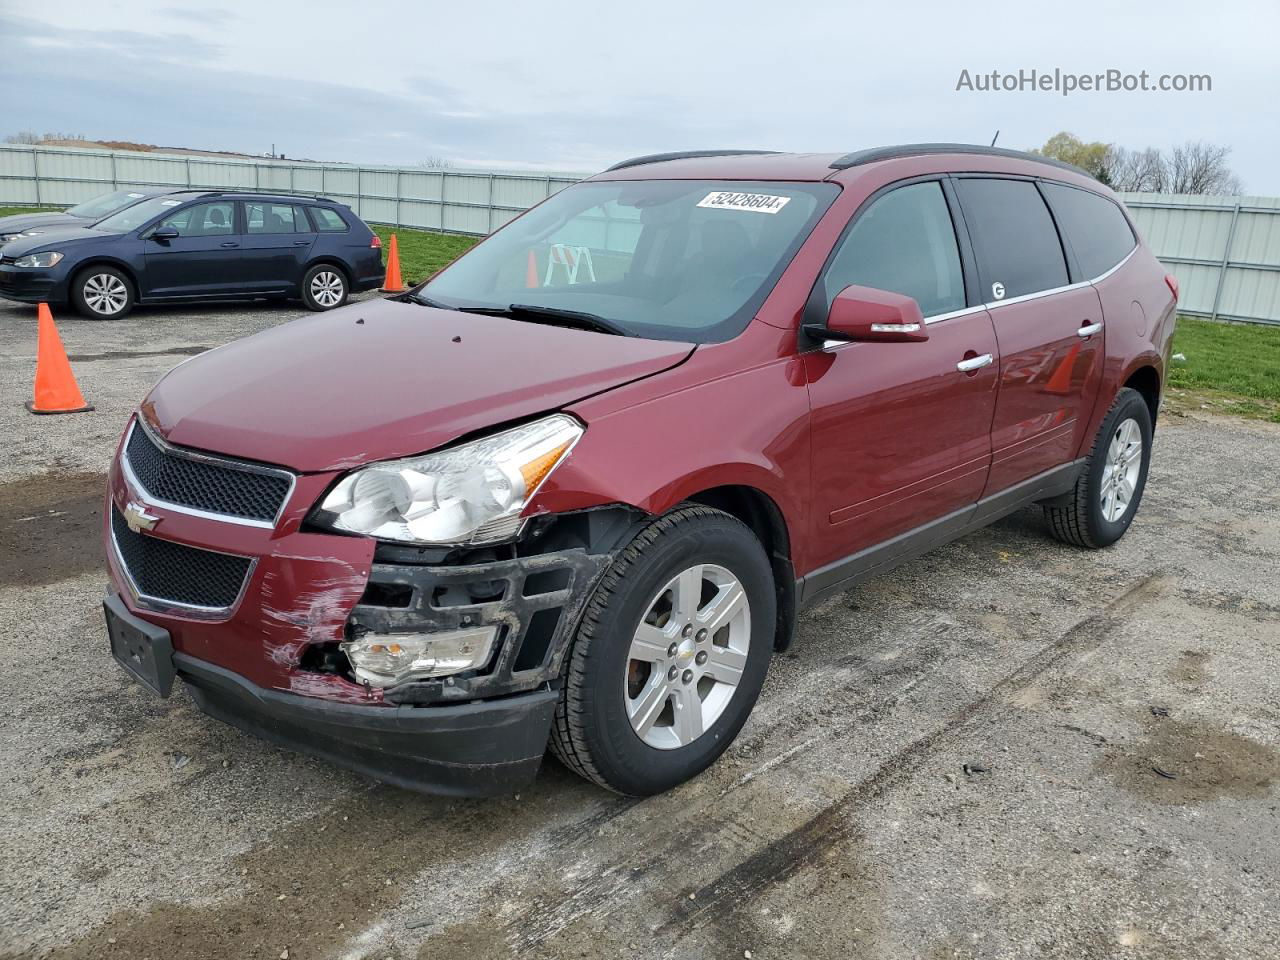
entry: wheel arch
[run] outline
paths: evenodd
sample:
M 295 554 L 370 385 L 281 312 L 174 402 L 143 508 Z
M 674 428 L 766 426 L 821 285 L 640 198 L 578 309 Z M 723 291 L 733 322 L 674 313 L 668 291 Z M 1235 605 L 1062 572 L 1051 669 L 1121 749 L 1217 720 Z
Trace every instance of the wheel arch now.
M 784 514 L 772 497 L 756 487 L 738 484 L 731 484 L 708 488 L 689 495 L 684 500 L 724 511 L 747 525 L 760 541 L 768 556 L 773 573 L 777 603 L 777 631 L 775 635 L 775 650 L 786 650 L 794 638 L 797 614 L 796 578 L 792 559 L 790 535 Z
M 1160 403 L 1162 388 L 1162 380 L 1159 372 L 1153 364 L 1144 364 L 1129 372 L 1122 386 L 1133 389 L 1141 395 L 1146 403 L 1150 414 L 1153 430 L 1156 423 Z
M 307 262 L 299 280 L 300 285 L 305 280 L 306 274 L 316 267 L 322 265 L 331 266 L 341 271 L 347 283 L 349 293 L 353 274 L 350 266 L 337 257 L 331 254 L 320 254 Z
M 95 267 L 108 266 L 115 268 L 124 274 L 132 285 L 135 300 L 141 300 L 139 280 L 137 272 L 131 265 L 124 261 L 108 255 L 94 255 L 77 265 L 68 273 L 68 294 L 71 294 L 71 286 L 85 271 Z

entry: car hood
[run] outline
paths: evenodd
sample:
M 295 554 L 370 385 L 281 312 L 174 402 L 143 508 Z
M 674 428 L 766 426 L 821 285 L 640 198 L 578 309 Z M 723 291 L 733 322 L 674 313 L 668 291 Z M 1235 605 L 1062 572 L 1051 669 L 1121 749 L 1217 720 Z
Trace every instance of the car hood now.
M 0 217 L 0 235 L 21 232 L 28 229 L 53 225 L 85 225 L 88 221 L 82 218 L 72 216 L 64 212 L 51 212 L 45 212 L 13 215 Z
M 59 249 L 82 242 L 97 241 L 123 235 L 98 230 L 91 227 L 55 224 L 43 229 L 41 234 L 33 237 L 22 237 L 2 245 L 5 257 L 16 257 L 48 249 Z
M 404 301 L 372 300 L 292 322 L 207 352 L 180 364 L 158 383 L 143 406 L 144 415 L 174 444 L 314 472 L 348 468 L 367 462 L 424 453 L 475 431 L 551 410 L 679 365 L 694 351 L 691 344 L 624 337 L 425 307 Z

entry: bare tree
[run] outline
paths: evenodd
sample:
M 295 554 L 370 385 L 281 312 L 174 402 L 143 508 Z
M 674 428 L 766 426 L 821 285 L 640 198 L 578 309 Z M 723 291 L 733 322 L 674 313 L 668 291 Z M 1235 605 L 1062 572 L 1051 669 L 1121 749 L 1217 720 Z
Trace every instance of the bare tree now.
M 1168 173 L 1168 191 L 1173 193 L 1196 194 L 1239 194 L 1242 190 L 1241 180 L 1226 166 L 1230 148 L 1209 144 L 1202 141 L 1189 141 L 1173 148 L 1166 162 Z
M 1108 154 L 1109 183 L 1115 190 L 1125 192 L 1161 192 L 1165 193 L 1233 195 L 1243 191 L 1242 181 L 1226 165 L 1231 148 L 1198 141 L 1189 141 L 1165 153 L 1155 148 L 1141 150 L 1113 147 Z
M 1158 149 L 1131 150 L 1123 147 L 1111 147 L 1106 160 L 1109 173 L 1109 182 L 1113 189 L 1122 192 L 1165 192 L 1168 178 L 1165 161 Z
M 421 168 L 428 169 L 449 169 L 453 167 L 453 162 L 442 156 L 431 155 L 425 158 L 418 164 Z
M 32 145 L 40 143 L 40 136 L 33 131 L 22 131 L 5 137 L 5 142 L 12 144 L 26 144 Z

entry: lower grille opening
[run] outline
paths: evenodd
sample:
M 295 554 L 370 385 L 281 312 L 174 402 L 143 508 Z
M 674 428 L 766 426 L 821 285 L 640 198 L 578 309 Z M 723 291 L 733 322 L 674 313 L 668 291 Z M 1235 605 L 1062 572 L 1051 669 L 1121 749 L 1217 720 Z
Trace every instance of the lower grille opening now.
M 194 548 L 132 531 L 113 504 L 111 518 L 113 535 L 120 558 L 137 591 L 145 598 L 185 606 L 222 610 L 231 607 L 238 597 L 252 563 L 251 559 Z
M 538 609 L 530 618 L 513 667 L 514 671 L 530 670 L 541 666 L 545 660 L 553 637 L 560 620 L 561 608 Z

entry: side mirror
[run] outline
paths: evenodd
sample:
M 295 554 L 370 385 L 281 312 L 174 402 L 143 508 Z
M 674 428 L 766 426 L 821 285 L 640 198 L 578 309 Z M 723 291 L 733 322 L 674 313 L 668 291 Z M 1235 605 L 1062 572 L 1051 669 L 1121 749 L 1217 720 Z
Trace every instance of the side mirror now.
M 926 341 L 929 335 L 919 305 L 912 297 L 884 290 L 851 284 L 833 298 L 826 325 L 805 324 L 803 328 L 808 335 L 820 341 L 829 340 L 885 342 L 913 342 Z
M 179 231 L 176 227 L 170 226 L 160 226 L 153 230 L 150 235 L 150 239 L 161 241 L 166 241 L 177 238 L 181 235 Z

